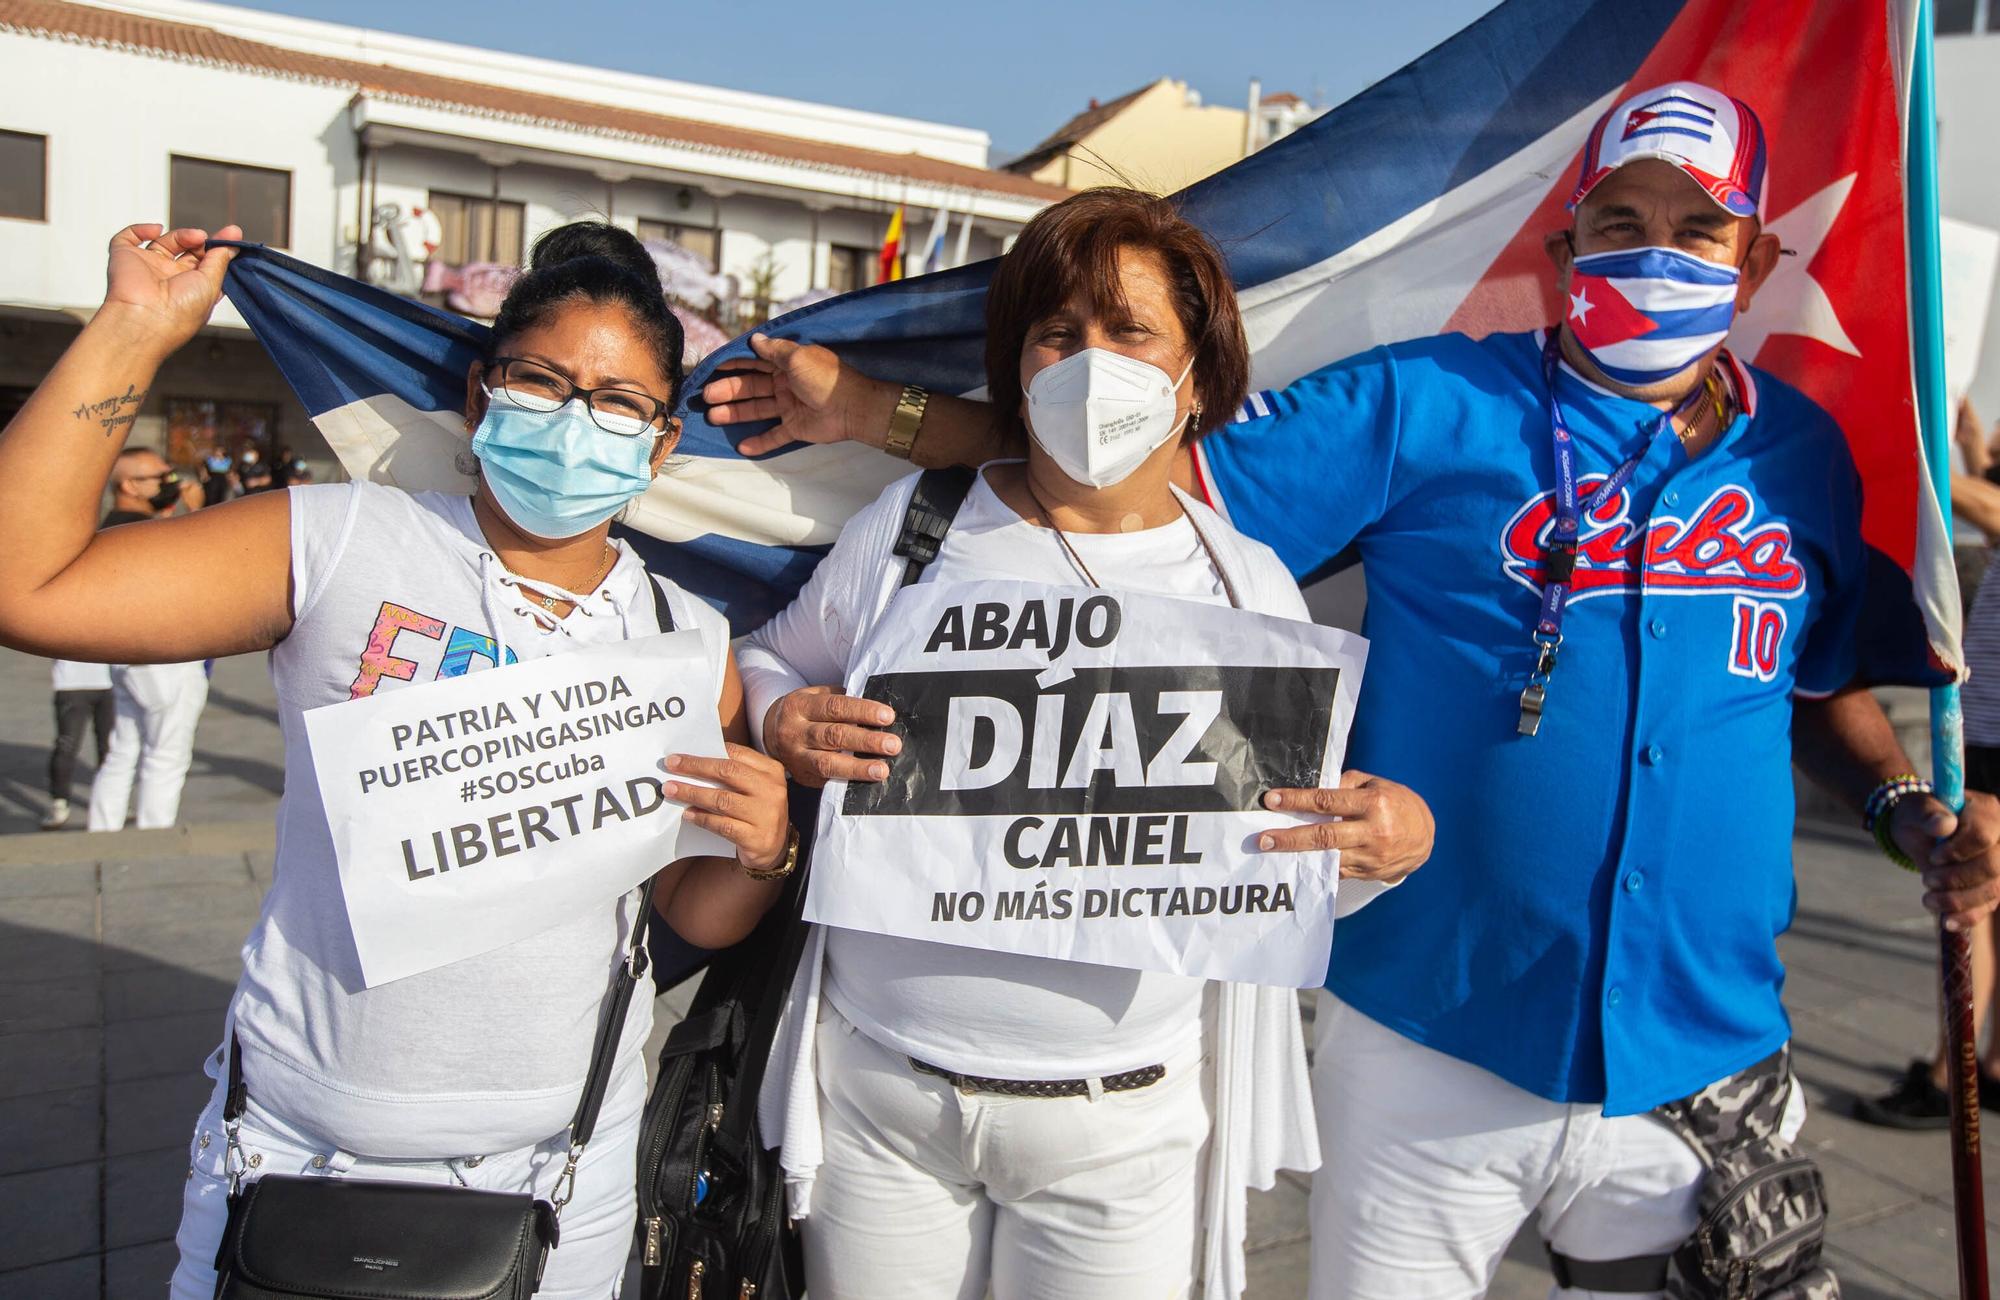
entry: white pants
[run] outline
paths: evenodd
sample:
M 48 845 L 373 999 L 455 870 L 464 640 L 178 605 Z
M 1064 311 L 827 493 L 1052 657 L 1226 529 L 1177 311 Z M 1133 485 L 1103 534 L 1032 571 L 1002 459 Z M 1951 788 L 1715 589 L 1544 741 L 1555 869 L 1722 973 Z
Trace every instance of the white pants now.
M 116 717 L 106 755 L 93 780 L 87 828 L 92 831 L 115 831 L 123 828 L 136 781 L 138 790 L 136 824 L 140 829 L 171 827 L 176 823 L 182 791 L 191 762 L 197 724 L 208 695 L 208 678 L 202 662 L 178 664 L 118 666 L 112 672 Z
M 1191 1291 L 1204 1149 L 1209 1129 L 1206 1075 L 1198 1048 L 1168 1062 L 1166 1078 L 1146 1088 L 1079 1098 L 1021 1098 L 959 1091 L 870 1040 L 827 1005 L 815 1042 L 825 1151 L 802 1232 L 813 1300 L 978 1300 L 989 1293 L 996 1300 L 1172 1300 Z
M 573 1197 L 561 1212 L 559 1245 L 550 1254 L 537 1300 L 605 1300 L 620 1293 L 637 1220 L 636 1161 L 644 1093 L 637 1087 L 611 1090 L 578 1168 Z M 567 1130 L 534 1147 L 433 1161 L 388 1160 L 357 1156 L 259 1110 L 253 1103 L 241 1126 L 241 1143 L 253 1177 L 271 1173 L 436 1184 L 551 1196 L 568 1152 Z M 226 1140 L 222 1119 L 222 1089 L 219 1085 L 194 1127 L 177 1244 L 181 1255 L 170 1286 L 170 1300 L 212 1300 L 216 1284 L 214 1264 L 227 1216 Z M 219 1063 L 210 1057 L 211 1074 Z
M 1318 1002 L 1313 1084 L 1324 1161 L 1311 1186 L 1311 1298 L 1320 1299 L 1477 1297 L 1485 1293 L 1514 1234 L 1532 1217 L 1553 1249 L 1578 1260 L 1610 1260 L 1672 1251 L 1694 1231 L 1703 1167 L 1690 1146 L 1668 1126 L 1646 1114 L 1606 1118 L 1598 1106 L 1552 1102 L 1509 1084 L 1494 1074 L 1413 1042 L 1323 992 Z M 1781 1126 L 1784 1137 L 1795 1137 L 1806 1116 L 1801 1089 L 1794 1086 Z M 1551 1288 L 1555 1300 L 1634 1300 L 1645 1294 Z

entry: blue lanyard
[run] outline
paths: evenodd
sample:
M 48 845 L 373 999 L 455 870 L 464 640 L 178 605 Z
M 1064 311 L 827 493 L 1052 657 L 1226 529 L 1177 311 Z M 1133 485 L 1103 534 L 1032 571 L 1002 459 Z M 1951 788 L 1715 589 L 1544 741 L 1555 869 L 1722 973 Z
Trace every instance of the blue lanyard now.
M 1537 663 L 1521 696 L 1519 735 L 1537 735 L 1548 687 L 1563 639 L 1563 622 L 1573 583 L 1582 514 L 1598 510 L 1628 485 L 1638 467 L 1662 436 L 1671 432 L 1674 419 L 1694 407 L 1706 389 L 1698 385 L 1676 408 L 1662 414 L 1643 446 L 1614 470 L 1585 502 L 1579 503 L 1575 443 L 1566 423 L 1556 391 L 1560 360 L 1559 333 L 1551 330 L 1543 351 L 1543 370 L 1546 383 L 1556 479 L 1554 534 L 1544 552 L 1541 608 L 1532 636 L 1537 649 Z

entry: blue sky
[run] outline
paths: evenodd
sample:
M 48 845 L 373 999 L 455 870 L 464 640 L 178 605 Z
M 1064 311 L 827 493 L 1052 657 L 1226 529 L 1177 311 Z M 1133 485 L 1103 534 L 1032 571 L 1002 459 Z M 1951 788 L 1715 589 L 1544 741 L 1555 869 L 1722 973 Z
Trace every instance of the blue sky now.
M 1252 75 L 1267 89 L 1338 102 L 1425 50 L 1491 7 L 1495 0 L 1413 0 L 1387 5 L 1361 0 L 1015 0 L 1004 4 L 814 3 L 774 0 L 753 4 L 571 0 L 529 6 L 446 0 L 248 0 L 254 8 L 564 60 L 981 128 L 991 135 L 996 157 L 1020 153 L 1097 98 L 1111 98 L 1165 75 L 1189 81 L 1211 103 L 1242 104 Z

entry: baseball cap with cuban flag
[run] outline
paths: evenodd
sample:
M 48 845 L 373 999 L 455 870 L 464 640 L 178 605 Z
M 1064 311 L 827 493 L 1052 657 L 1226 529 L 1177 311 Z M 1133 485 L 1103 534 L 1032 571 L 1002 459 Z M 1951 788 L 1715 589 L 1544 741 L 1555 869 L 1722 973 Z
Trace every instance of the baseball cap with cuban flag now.
M 1681 80 L 1629 96 L 1597 121 L 1585 144 L 1578 184 L 1567 205 L 1573 211 L 1604 178 L 1623 165 L 1643 159 L 1660 159 L 1678 167 L 1699 184 L 1721 208 L 1737 217 L 1756 217 L 1762 205 L 1766 173 L 1766 144 L 1761 122 L 1745 102 L 1698 83 Z

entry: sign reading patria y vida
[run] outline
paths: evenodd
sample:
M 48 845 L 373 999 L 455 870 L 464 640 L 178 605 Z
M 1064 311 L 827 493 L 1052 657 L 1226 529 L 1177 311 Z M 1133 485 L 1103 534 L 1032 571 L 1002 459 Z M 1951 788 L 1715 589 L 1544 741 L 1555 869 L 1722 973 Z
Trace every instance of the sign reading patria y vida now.
M 726 840 L 684 822 L 681 806 L 664 798 L 662 760 L 671 752 L 723 756 L 713 666 L 699 631 L 685 630 L 578 650 L 309 710 L 305 723 L 364 980 L 370 987 L 499 947 L 613 903 L 668 863 L 685 856 L 734 854 Z
M 987 581 L 920 584 L 900 591 L 853 665 L 846 688 L 894 707 L 903 747 L 885 782 L 828 784 L 807 907 L 808 919 L 850 929 L 1085 962 L 1274 985 L 1315 987 L 1324 977 L 1333 924 L 1337 853 L 1259 853 L 1257 834 L 1303 820 L 1259 807 L 1265 790 L 1336 783 L 1366 653 L 1365 640 L 1333 629 L 1160 596 Z

